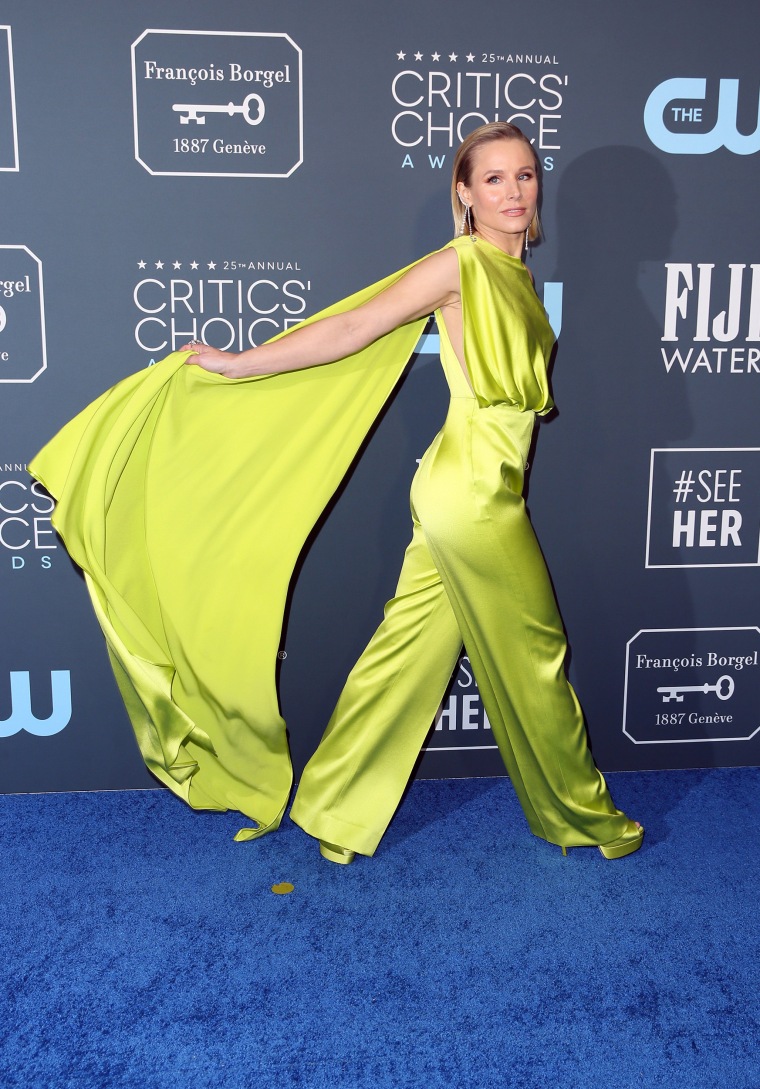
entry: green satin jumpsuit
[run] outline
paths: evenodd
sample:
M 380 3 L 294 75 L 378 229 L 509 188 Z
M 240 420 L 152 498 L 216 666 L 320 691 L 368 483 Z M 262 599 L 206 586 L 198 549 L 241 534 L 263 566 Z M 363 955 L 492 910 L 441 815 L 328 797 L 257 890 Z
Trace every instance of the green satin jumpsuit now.
M 386 606 L 384 620 L 349 677 L 324 736 L 302 777 L 290 816 L 311 835 L 361 853 L 372 854 L 396 809 L 464 643 L 499 749 L 533 833 L 562 846 L 599 844 L 624 833 L 628 819 L 614 807 L 603 778 L 591 759 L 580 707 L 564 672 L 566 642 L 550 581 L 521 496 L 535 415 L 552 407 L 545 368 L 554 338 L 524 264 L 488 243 L 464 238 L 455 242 L 460 269 L 466 378 L 452 348 L 440 312 L 441 359 L 452 396 L 446 422 L 422 460 L 411 489 L 413 531 L 394 598 Z

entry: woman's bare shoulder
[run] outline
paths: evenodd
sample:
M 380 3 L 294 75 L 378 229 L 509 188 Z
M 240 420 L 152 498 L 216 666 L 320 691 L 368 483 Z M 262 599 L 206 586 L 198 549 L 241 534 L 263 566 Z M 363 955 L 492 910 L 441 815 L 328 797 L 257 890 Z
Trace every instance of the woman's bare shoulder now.
M 426 284 L 432 288 L 435 294 L 458 294 L 460 285 L 460 280 L 458 258 L 454 249 L 447 247 L 430 254 L 418 261 L 405 275 L 403 279 L 407 288 L 414 283 L 419 285 Z

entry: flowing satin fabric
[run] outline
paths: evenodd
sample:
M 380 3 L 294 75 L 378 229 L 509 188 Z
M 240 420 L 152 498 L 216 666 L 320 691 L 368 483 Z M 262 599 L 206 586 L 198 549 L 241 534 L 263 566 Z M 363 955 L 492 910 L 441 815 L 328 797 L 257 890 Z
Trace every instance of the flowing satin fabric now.
M 278 375 L 232 381 L 184 364 L 188 353 L 177 353 L 117 384 L 70 421 L 33 460 L 29 469 L 58 500 L 53 520 L 73 559 L 83 570 L 141 753 L 154 776 L 196 809 L 239 810 L 258 825 L 238 834 L 243 839 L 277 827 L 292 785 L 292 769 L 276 689 L 276 665 L 288 584 L 305 539 L 346 472 L 368 430 L 404 370 L 426 321 L 422 319 L 395 330 L 368 348 L 334 364 Z M 348 310 L 383 290 L 403 274 L 404 269 L 308 319 Z
M 628 829 L 627 817 L 615 808 L 602 776 L 592 761 L 579 704 L 564 672 L 566 642 L 549 577 L 522 500 L 524 473 L 536 413 L 550 408 L 545 364 L 554 338 L 523 264 L 480 241 L 473 245 L 468 240 L 458 247 L 462 288 L 465 350 L 469 384 L 456 358 L 440 314 L 441 358 L 453 396 L 445 424 L 422 460 L 412 487 L 413 533 L 394 598 L 386 606 L 384 620 L 349 677 L 324 736 L 301 780 L 290 816 L 312 836 L 372 855 L 398 804 L 464 643 L 498 746 L 533 834 L 563 846 L 586 846 L 612 841 Z
M 29 466 L 58 501 L 53 520 L 74 560 L 82 566 L 140 749 L 152 773 L 194 808 L 237 809 L 256 823 L 237 837 L 252 838 L 278 826 L 291 788 L 292 771 L 274 679 L 288 584 L 305 540 L 405 367 L 424 325 L 424 319 L 391 332 L 361 352 L 327 366 L 255 379 L 229 380 L 186 365 L 181 352 L 119 383 L 70 422 Z M 399 675 L 412 678 L 384 746 L 349 753 L 323 742 L 303 781 L 292 812 L 308 831 L 349 848 L 371 854 L 395 808 L 464 638 L 494 731 L 534 831 L 564 845 L 612 840 L 626 828 L 587 752 L 580 713 L 561 669 L 565 646 L 553 596 L 520 499 L 523 465 L 534 414 L 552 407 L 545 367 L 553 336 L 524 266 L 487 243 L 458 239 L 466 360 L 474 398 L 442 330 L 447 375 L 466 387 L 420 468 L 414 489 L 415 535 L 401 580 L 389 646 L 375 639 L 364 717 L 351 713 L 352 736 L 381 737 L 389 719 L 378 711 L 391 693 L 404 694 Z M 402 270 L 308 320 L 350 309 L 383 290 L 407 270 Z M 354 705 L 351 680 L 342 701 Z M 540 760 L 530 735 L 541 738 Z M 513 734 L 516 720 L 527 741 Z

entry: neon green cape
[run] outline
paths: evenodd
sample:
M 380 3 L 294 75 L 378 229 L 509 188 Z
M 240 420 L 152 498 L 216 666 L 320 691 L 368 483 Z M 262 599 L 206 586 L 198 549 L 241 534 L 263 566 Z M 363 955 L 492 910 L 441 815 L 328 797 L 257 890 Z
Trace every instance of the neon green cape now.
M 332 364 L 284 374 L 233 381 L 184 364 L 188 353 L 176 353 L 117 384 L 70 421 L 35 458 L 29 468 L 58 501 L 53 521 L 74 561 L 83 569 L 118 684 L 148 769 L 195 809 L 238 810 L 256 822 L 256 828 L 242 830 L 238 838 L 251 838 L 278 826 L 293 781 L 285 728 L 279 709 L 275 675 L 286 597 L 294 566 L 306 540 L 408 362 L 427 319 L 421 319 L 394 330 L 360 352 Z M 301 323 L 354 308 L 394 283 L 406 268 Z

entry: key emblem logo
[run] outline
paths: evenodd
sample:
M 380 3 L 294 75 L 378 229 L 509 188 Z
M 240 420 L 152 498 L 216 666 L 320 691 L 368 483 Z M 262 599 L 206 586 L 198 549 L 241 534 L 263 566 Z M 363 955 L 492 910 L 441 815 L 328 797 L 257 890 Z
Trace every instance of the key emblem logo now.
M 258 125 L 264 120 L 265 112 L 265 105 L 263 99 L 255 93 L 251 93 L 245 99 L 241 105 L 236 105 L 232 102 L 222 105 L 211 105 L 173 104 L 172 110 L 181 114 L 180 121 L 183 125 L 193 122 L 205 126 L 207 114 L 225 114 L 231 117 L 237 114 L 241 114 L 247 123 L 253 126 Z
M 683 703 L 685 693 L 700 692 L 704 694 L 714 692 L 720 700 L 729 700 L 735 691 L 734 679 L 729 674 L 720 677 L 717 683 L 713 685 L 707 683 L 699 685 L 665 686 L 657 688 L 658 693 L 663 693 L 663 702 L 668 702 L 672 700 Z
M 301 49 L 286 33 L 211 32 L 148 29 L 132 45 L 132 57 L 135 158 L 152 175 L 253 177 L 289 177 L 303 159 Z

